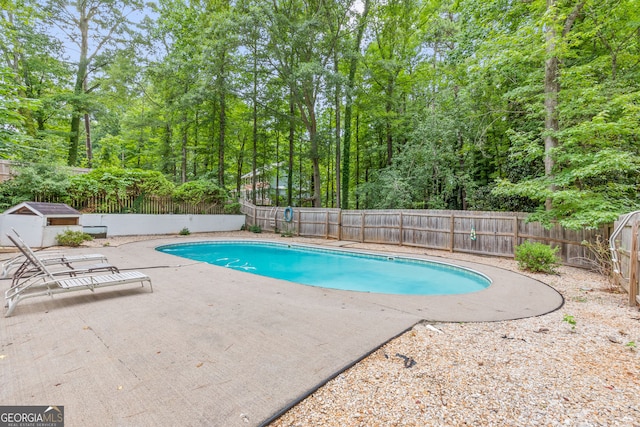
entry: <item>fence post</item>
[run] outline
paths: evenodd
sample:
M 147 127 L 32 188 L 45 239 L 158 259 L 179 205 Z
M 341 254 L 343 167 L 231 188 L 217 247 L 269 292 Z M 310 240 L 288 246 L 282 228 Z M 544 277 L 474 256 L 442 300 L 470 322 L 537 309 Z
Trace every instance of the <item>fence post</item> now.
M 337 236 L 337 240 L 342 240 L 342 209 L 338 209 L 338 217 Z
M 364 243 L 365 237 L 365 211 L 362 211 L 361 214 L 361 232 L 360 230 L 361 238 L 361 242 Z
M 400 211 L 399 214 L 399 246 L 402 246 L 403 244 L 403 211 Z
M 634 221 L 632 228 L 631 236 L 630 259 L 629 282 L 629 306 L 636 306 L 636 298 L 638 294 L 638 222 Z
M 328 207 L 326 211 L 325 224 L 325 239 L 328 239 L 329 237 L 329 210 Z
M 254 226 L 257 225 L 257 207 L 255 204 L 253 207 L 253 224 Z
M 455 220 L 454 213 L 451 213 L 450 218 L 450 246 L 449 248 L 450 252 L 454 252 L 454 236 Z
M 519 219 L 517 215 L 514 218 L 514 229 L 513 248 L 513 255 L 515 258 L 515 252 L 516 248 L 518 245 L 519 235 L 518 237 L 519 231 Z
M 296 226 L 297 232 L 296 231 L 297 236 L 300 236 L 301 220 L 301 213 L 300 209 L 297 209 L 298 218 Z M 295 214 L 294 217 L 295 219 Z

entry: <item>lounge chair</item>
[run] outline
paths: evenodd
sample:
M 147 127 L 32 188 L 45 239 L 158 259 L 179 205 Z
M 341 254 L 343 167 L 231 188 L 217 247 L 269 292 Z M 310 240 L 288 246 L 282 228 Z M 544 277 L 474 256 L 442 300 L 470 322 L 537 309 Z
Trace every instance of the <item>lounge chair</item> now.
M 8 235 L 9 238 L 23 254 L 28 262 L 32 264 L 38 271 L 18 279 L 5 293 L 5 298 L 7 310 L 4 317 L 9 317 L 22 299 L 47 295 L 53 297 L 53 294 L 81 290 L 89 290 L 93 292 L 96 288 L 139 282 L 144 288 L 144 283 L 148 282 L 152 293 L 153 291 L 151 280 L 147 275 L 136 271 L 130 271 L 97 275 L 91 274 L 84 274 L 78 275 L 77 269 L 74 277 L 62 277 L 51 271 L 47 267 L 19 237 L 15 238 Z
M 70 268 L 75 268 L 71 265 L 75 263 L 95 262 L 102 263 L 107 263 L 107 257 L 101 254 L 69 255 L 56 251 L 46 251 L 36 254 L 37 258 L 41 260 L 46 265 L 64 265 Z M 2 268 L 0 272 L 0 279 L 6 278 L 15 273 L 24 263 L 28 261 L 25 256 L 21 254 L 8 260 L 2 264 Z
M 72 277 L 81 274 L 101 272 L 119 273 L 119 269 L 115 266 L 105 262 L 93 264 L 83 264 L 79 265 L 68 262 L 60 262 L 62 263 L 53 262 L 47 263 L 41 260 L 45 266 L 56 267 L 55 271 L 52 269 L 48 270 L 55 276 L 66 275 Z M 31 259 L 26 258 L 14 273 L 12 279 L 12 286 L 14 286 L 26 277 L 33 275 L 37 275 L 43 273 L 39 264 L 34 264 Z

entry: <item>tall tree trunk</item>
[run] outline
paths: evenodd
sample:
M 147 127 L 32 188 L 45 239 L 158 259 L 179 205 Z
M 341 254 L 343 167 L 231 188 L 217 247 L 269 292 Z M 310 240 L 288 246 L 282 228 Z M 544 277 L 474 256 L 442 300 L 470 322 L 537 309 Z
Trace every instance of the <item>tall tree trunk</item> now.
M 393 82 L 390 81 L 388 87 L 387 96 L 389 97 L 387 101 L 385 106 L 386 118 L 385 133 L 386 139 L 386 165 L 388 166 L 392 164 L 393 152 L 393 139 L 391 127 L 391 119 L 392 103 L 391 98 L 393 94 Z
M 239 196 L 241 194 L 242 186 L 242 174 L 244 159 L 244 152 L 246 140 L 246 136 L 247 135 L 243 134 L 237 165 L 236 182 L 236 191 Z
M 275 205 L 276 207 L 280 206 L 280 161 L 279 157 L 280 153 L 280 132 L 276 132 L 276 177 L 275 184 L 276 182 L 275 195 Z
M 252 112 L 253 125 L 252 130 L 252 141 L 253 145 L 252 156 L 252 172 L 253 176 L 252 181 L 252 201 L 255 206 L 256 202 L 256 194 L 257 186 L 256 188 L 257 172 L 257 132 L 258 128 L 257 111 L 257 53 L 254 49 L 253 76 L 252 101 L 253 105 Z
M 555 164 L 552 152 L 558 145 L 556 134 L 559 129 L 559 123 L 557 115 L 558 95 L 560 87 L 558 77 L 558 58 L 556 55 L 556 48 L 557 36 L 554 24 L 556 19 L 554 16 L 553 22 L 547 26 L 545 31 L 546 45 L 546 54 L 544 84 L 545 133 L 544 137 L 545 157 L 544 163 L 545 167 L 545 176 L 551 177 L 553 173 L 553 169 Z M 547 0 L 547 11 L 555 8 L 556 0 Z M 552 200 L 548 197 L 545 203 L 545 208 L 548 210 L 552 209 Z M 554 191 L 555 187 L 551 185 L 549 190 Z
M 219 115 L 220 126 L 218 150 L 218 183 L 221 188 L 224 188 L 225 184 L 224 179 L 225 171 L 225 167 L 224 163 L 225 159 L 225 142 L 226 120 L 226 92 L 224 76 L 224 65 L 222 65 L 219 78 L 219 84 L 220 108 Z M 222 52 L 222 63 L 224 63 L 226 53 Z
M 183 117 L 183 130 L 181 144 L 181 167 L 180 171 L 181 171 L 180 179 L 181 183 L 187 182 L 187 151 L 188 133 L 187 114 L 185 113 Z
M 355 79 L 359 58 L 361 43 L 366 25 L 366 21 L 369 10 L 370 0 L 364 0 L 364 5 L 362 14 L 359 18 L 358 27 L 356 37 L 351 55 L 349 66 L 349 71 L 346 92 L 344 124 L 344 131 L 342 165 L 341 195 L 342 199 L 341 207 L 344 209 L 349 209 L 350 166 L 351 146 L 351 126 L 353 102 L 353 92 L 355 85 Z
M 81 58 L 76 77 L 76 83 L 74 89 L 74 99 L 71 103 L 72 107 L 72 114 L 70 128 L 68 158 L 67 162 L 69 166 L 77 166 L 80 134 L 80 125 L 82 113 L 82 107 L 80 99 L 83 94 L 83 82 L 86 74 L 87 66 L 86 59 Z
M 311 145 L 310 156 L 312 161 L 313 177 L 313 207 L 317 208 L 322 207 L 321 192 L 321 182 L 319 161 L 320 159 L 318 145 L 317 125 L 315 117 L 315 112 L 313 112 L 311 120 L 312 125 L 309 130 L 309 133 L 311 141 Z
M 84 114 L 85 137 L 86 145 L 87 167 L 92 168 L 93 153 L 92 146 L 91 134 L 90 125 L 90 117 L 88 113 Z
M 290 86 L 289 97 L 289 138 L 288 136 L 289 144 L 288 156 L 287 179 L 287 206 L 291 206 L 293 198 L 293 173 L 294 163 L 295 141 L 295 121 L 294 117 L 295 111 L 295 102 L 292 88 Z
M 335 128 L 336 151 L 335 160 L 335 189 L 336 195 L 335 199 L 337 208 L 341 208 L 341 173 L 340 169 L 341 165 L 341 155 L 340 138 L 341 134 L 340 121 L 340 84 L 338 78 L 336 80 L 334 99 L 335 109 L 335 121 L 336 119 Z M 334 73 L 338 76 L 338 58 L 336 50 L 334 50 Z
M 544 136 L 545 158 L 544 162 L 545 168 L 545 176 L 551 178 L 553 175 L 555 164 L 553 156 L 553 151 L 558 145 L 558 140 L 556 135 L 559 129 L 558 110 L 558 99 L 560 91 L 559 74 L 559 59 L 557 53 L 558 44 L 570 31 L 575 21 L 578 17 L 584 5 L 584 1 L 577 2 L 572 11 L 567 17 L 563 25 L 560 40 L 556 28 L 558 24 L 557 0 L 547 0 L 547 13 L 552 13 L 553 15 L 549 23 L 545 26 L 546 52 L 544 85 L 545 132 Z M 548 197 L 545 203 L 545 207 L 548 211 L 552 209 L 552 200 Z M 551 191 L 555 191 L 555 186 L 551 184 L 549 188 Z
M 225 139 L 226 117 L 226 102 L 225 95 L 223 92 L 220 99 L 219 122 L 220 128 L 219 132 L 218 153 L 218 183 L 220 187 L 224 188 L 225 184 L 224 180 L 225 170 Z
M 83 103 L 81 100 L 85 92 L 87 72 L 88 68 L 88 40 L 89 18 L 87 15 L 86 4 L 82 3 L 79 7 L 80 14 L 77 23 L 81 38 L 80 45 L 80 54 L 74 89 L 74 98 L 72 102 L 72 116 L 70 126 L 70 130 L 68 158 L 68 166 L 77 166 L 80 132 L 80 123 L 84 108 Z

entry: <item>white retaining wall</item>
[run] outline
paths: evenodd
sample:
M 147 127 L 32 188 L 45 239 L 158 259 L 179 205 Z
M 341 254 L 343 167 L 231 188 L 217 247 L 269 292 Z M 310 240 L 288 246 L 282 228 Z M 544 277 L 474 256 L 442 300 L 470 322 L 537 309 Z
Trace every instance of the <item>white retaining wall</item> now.
M 225 231 L 238 231 L 245 223 L 245 215 L 186 215 L 166 214 L 162 215 L 140 214 L 83 214 L 80 219 L 81 225 L 85 227 L 107 227 L 107 236 L 138 235 L 165 234 L 176 234 L 186 227 L 191 233 Z
M 46 226 L 45 223 L 46 219 L 36 215 L 0 215 L 0 246 L 13 246 L 13 244 L 6 235 L 9 234 L 15 238 L 12 229 L 16 230 L 28 246 L 39 248 L 53 246 L 57 244 L 56 236 L 68 229 L 76 231 L 82 231 L 82 227 L 78 225 Z
M 0 246 L 14 246 L 5 234 L 13 234 L 11 229 L 15 228 L 27 245 L 36 248 L 53 246 L 57 245 L 56 236 L 68 229 L 76 231 L 83 231 L 83 227 L 106 227 L 107 236 L 169 234 L 176 234 L 186 227 L 191 233 L 225 231 L 238 231 L 245 223 L 245 215 L 153 215 L 131 214 L 82 214 L 80 218 L 80 225 L 46 226 L 42 217 L 31 215 L 0 215 Z

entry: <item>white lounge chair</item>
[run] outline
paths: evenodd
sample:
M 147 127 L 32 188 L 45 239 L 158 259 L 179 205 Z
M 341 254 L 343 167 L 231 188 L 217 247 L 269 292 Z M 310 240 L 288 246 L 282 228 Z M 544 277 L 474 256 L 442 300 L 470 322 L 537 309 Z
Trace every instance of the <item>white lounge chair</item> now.
M 107 263 L 107 257 L 101 254 L 68 255 L 58 251 L 44 251 L 35 254 L 37 258 L 41 260 L 44 265 L 64 265 L 72 269 L 72 264 L 77 263 L 93 262 L 94 263 Z M 0 279 L 6 278 L 15 273 L 27 260 L 25 256 L 21 254 L 6 261 L 2 264 L 2 268 L 0 272 Z
M 53 298 L 53 294 L 81 290 L 89 290 L 93 292 L 96 288 L 139 282 L 144 288 L 144 283 L 148 282 L 152 293 L 153 291 L 151 280 L 147 275 L 136 271 L 131 271 L 98 275 L 90 274 L 67 277 L 58 276 L 50 271 L 47 267 L 19 237 L 15 238 L 8 235 L 9 239 L 15 244 L 29 262 L 40 271 L 25 277 L 20 277 L 5 293 L 5 298 L 7 310 L 4 317 L 10 316 L 20 301 L 27 298 L 49 295 Z

